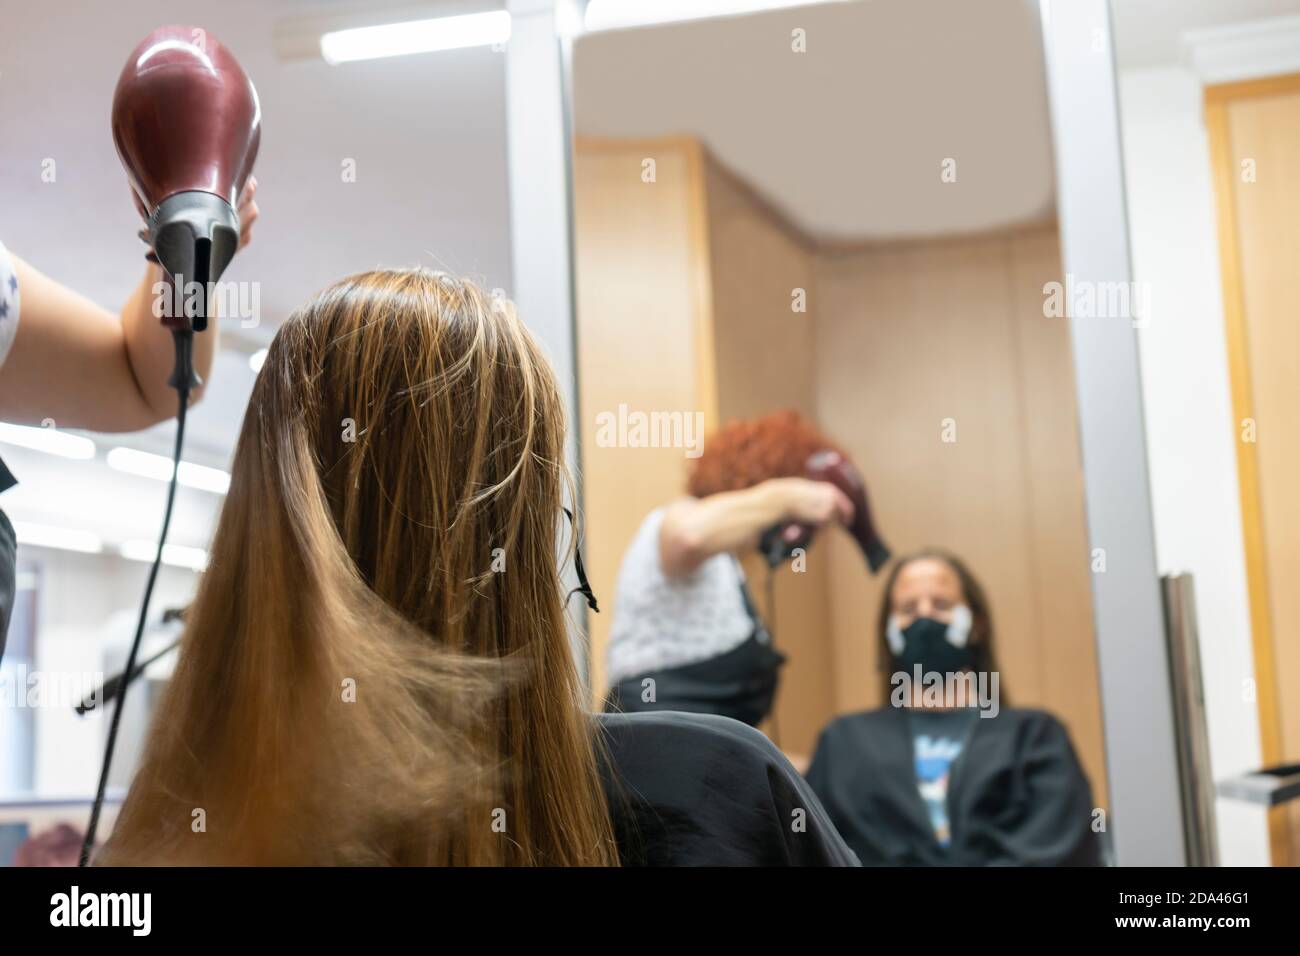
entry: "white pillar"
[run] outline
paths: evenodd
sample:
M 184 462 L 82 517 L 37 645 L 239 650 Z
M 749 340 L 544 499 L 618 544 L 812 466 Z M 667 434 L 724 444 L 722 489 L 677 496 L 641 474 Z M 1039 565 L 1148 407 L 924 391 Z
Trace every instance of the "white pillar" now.
M 580 480 L 578 452 L 580 433 L 578 420 L 570 195 L 570 143 L 566 73 L 567 42 L 557 29 L 557 14 L 576 16 L 568 0 L 509 0 L 507 7 L 512 19 L 506 62 L 506 106 L 511 244 L 514 286 L 510 292 L 522 319 L 547 348 L 564 396 L 570 424 L 566 457 L 576 478 Z M 586 610 L 580 596 L 574 595 L 569 605 L 572 620 L 571 639 L 580 674 L 587 676 Z M 608 608 L 613 582 L 592 582 Z M 576 577 L 569 567 L 565 578 L 569 588 L 576 586 Z
M 1078 405 L 1090 548 L 1104 549 L 1105 571 L 1091 574 L 1104 721 L 1111 813 L 1109 824 L 1119 865 L 1183 865 L 1185 861 L 1182 811 L 1161 595 L 1156 564 L 1136 334 L 1130 318 L 1075 318 L 1070 320 Z M 1131 274 L 1108 0 L 1040 0 L 1057 171 L 1059 220 L 1064 273 L 1078 283 L 1128 283 Z

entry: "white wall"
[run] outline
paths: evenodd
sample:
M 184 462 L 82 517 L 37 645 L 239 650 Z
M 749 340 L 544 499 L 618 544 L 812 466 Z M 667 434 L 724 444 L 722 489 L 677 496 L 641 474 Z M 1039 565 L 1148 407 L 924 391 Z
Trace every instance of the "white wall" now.
M 1243 690 L 1254 674 L 1222 302 L 1214 200 L 1200 84 L 1190 71 L 1177 66 L 1121 72 L 1119 90 L 1134 279 L 1150 285 L 1151 314 L 1139 337 L 1157 555 L 1160 573 L 1190 572 L 1194 577 L 1212 767 L 1216 780 L 1261 766 L 1257 705 Z M 1221 862 L 1226 865 L 1268 865 L 1267 823 L 1261 810 L 1219 799 L 1217 813 Z
M 21 548 L 22 560 L 38 565 L 41 581 L 37 607 L 38 644 L 35 668 L 47 675 L 78 675 L 101 671 L 107 678 L 121 669 L 135 625 L 149 565 L 110 555 L 90 555 L 39 548 Z M 111 708 L 98 717 L 78 717 L 71 706 L 42 706 L 35 714 L 35 795 L 42 797 L 93 796 L 100 769 Z M 146 729 L 144 684 L 137 681 L 129 695 L 114 762 L 113 784 L 126 785 Z M 151 620 L 160 619 L 164 608 L 183 606 L 191 601 L 199 578 L 190 570 L 162 567 L 151 603 Z M 141 653 L 143 658 L 155 648 L 147 637 Z

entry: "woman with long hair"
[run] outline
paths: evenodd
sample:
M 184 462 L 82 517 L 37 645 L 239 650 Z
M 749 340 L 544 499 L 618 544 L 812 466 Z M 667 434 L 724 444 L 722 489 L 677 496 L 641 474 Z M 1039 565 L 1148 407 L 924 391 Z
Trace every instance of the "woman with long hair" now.
M 840 832 L 865 865 L 1091 865 L 1098 862 L 1102 837 L 1093 829 L 1099 819 L 1086 778 L 1063 725 L 1046 711 L 1010 708 L 997 663 L 992 610 L 982 586 L 962 560 L 940 549 L 925 549 L 897 560 L 887 579 L 876 632 L 884 707 L 835 718 L 820 736 L 807 776 Z
M 321 293 L 280 327 L 258 378 L 235 451 L 231 483 L 173 677 L 156 714 L 143 759 L 100 864 L 541 864 L 853 862 L 814 797 L 765 737 L 729 721 L 673 715 L 599 717 L 586 713 L 566 631 L 557 542 L 566 487 L 563 405 L 552 369 L 510 304 L 465 281 L 423 270 L 383 270 L 344 279 Z M 789 814 L 804 808 L 808 825 L 792 833 Z

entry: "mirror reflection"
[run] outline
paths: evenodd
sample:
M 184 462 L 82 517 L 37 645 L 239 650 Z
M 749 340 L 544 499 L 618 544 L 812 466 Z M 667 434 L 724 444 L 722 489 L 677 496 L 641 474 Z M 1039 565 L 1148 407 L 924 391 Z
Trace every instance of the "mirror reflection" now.
M 1063 279 L 1040 26 L 1032 4 L 837 3 L 742 17 L 591 34 L 577 39 L 573 53 L 575 251 L 587 564 L 594 580 L 617 582 L 610 615 L 592 619 L 593 688 L 602 707 L 627 711 L 684 710 L 726 715 L 759 727 L 803 770 L 840 831 L 865 864 L 1097 863 L 1105 857 L 1106 782 L 1070 346 L 1066 321 L 1049 303 Z M 933 16 L 954 26 L 936 36 Z

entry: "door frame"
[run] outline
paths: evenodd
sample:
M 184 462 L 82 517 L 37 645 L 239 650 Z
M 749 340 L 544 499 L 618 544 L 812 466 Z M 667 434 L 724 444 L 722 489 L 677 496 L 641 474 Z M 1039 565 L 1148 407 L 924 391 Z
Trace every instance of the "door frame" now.
M 1228 123 L 1228 107 L 1233 101 L 1300 92 L 1300 72 L 1207 85 L 1203 89 L 1205 119 L 1215 197 L 1224 319 L 1235 430 L 1255 415 L 1238 222 L 1236 212 L 1234 181 L 1237 169 Z M 1257 449 L 1238 435 L 1235 444 L 1260 739 L 1261 757 L 1264 767 L 1283 763 L 1282 726 L 1275 654 L 1265 533 L 1261 503 Z M 1268 814 L 1269 852 L 1273 866 L 1291 865 L 1291 842 L 1286 808 L 1272 808 Z

